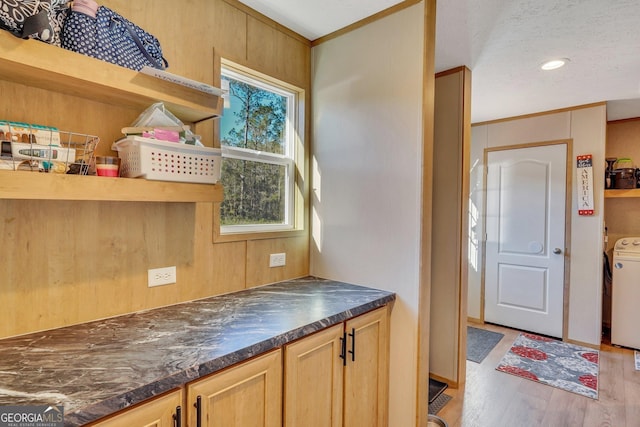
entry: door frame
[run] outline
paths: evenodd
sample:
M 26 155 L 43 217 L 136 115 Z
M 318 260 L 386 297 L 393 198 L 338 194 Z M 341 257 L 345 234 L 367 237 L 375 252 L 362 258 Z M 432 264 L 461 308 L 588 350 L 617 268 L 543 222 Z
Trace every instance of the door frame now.
M 480 301 L 481 305 L 480 316 L 481 323 L 485 323 L 485 283 L 486 261 L 486 248 L 487 232 L 486 233 L 487 187 L 488 155 L 492 152 L 526 148 L 530 148 L 553 145 L 565 145 L 566 147 L 565 212 L 564 262 L 563 305 L 563 311 L 562 340 L 566 341 L 568 337 L 569 303 L 570 293 L 570 268 L 571 250 L 570 246 L 571 238 L 572 191 L 573 185 L 573 139 L 556 140 L 527 143 L 485 148 L 483 155 L 483 198 L 482 221 L 483 226 L 482 247 L 482 258 L 481 291 Z

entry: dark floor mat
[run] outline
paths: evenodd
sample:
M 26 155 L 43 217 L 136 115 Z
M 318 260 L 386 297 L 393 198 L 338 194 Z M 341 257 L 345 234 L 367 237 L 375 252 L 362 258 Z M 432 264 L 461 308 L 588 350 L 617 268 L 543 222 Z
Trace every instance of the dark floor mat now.
M 432 415 L 437 415 L 437 413 L 453 398 L 445 393 L 441 393 L 434 401 L 429 403 L 428 408 L 428 413 Z
M 447 384 L 436 380 L 435 379 L 429 378 L 429 404 L 431 404 L 448 386 Z
M 503 334 L 491 331 L 471 327 L 467 327 L 467 360 L 477 363 L 481 363 L 484 359 L 504 336 Z

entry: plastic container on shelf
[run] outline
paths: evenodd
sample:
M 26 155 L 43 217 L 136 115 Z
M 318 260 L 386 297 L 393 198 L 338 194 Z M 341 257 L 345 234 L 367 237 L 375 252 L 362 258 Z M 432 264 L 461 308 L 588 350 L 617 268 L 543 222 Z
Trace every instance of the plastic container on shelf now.
M 114 145 L 122 161 L 120 173 L 120 177 L 141 177 L 150 180 L 211 184 L 216 184 L 220 180 L 221 158 L 221 149 L 198 146 L 158 140 L 136 136 L 129 136 L 121 140 L 117 141 Z

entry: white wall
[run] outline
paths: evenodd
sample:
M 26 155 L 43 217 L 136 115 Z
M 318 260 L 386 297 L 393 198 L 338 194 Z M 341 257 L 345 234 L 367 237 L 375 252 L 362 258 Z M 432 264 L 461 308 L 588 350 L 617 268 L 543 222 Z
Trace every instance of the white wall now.
M 312 221 L 311 274 L 327 278 L 389 290 L 398 294 L 391 319 L 390 400 L 389 410 L 390 426 L 415 426 L 420 245 L 421 172 L 424 5 L 420 3 L 317 46 L 312 49 L 312 135 Z
M 568 339 L 598 346 L 601 338 L 602 292 L 602 245 L 604 186 L 604 167 L 606 132 L 606 106 L 593 107 L 494 123 L 472 127 L 472 142 L 471 203 L 478 207 L 478 212 L 482 214 L 483 183 L 482 178 L 484 148 L 566 139 L 573 139 L 572 159 L 581 154 L 592 154 L 594 166 L 594 189 L 595 215 L 591 217 L 580 217 L 577 212 L 577 199 L 575 186 L 576 164 L 573 160 L 571 217 L 570 264 L 570 286 Z M 471 318 L 480 318 L 481 310 L 480 294 L 482 265 L 474 271 L 471 258 L 469 264 L 468 314 Z M 480 215 L 475 236 L 480 240 L 484 233 L 482 227 L 483 219 Z M 471 240 L 469 245 L 480 247 L 478 262 L 482 259 L 482 248 L 478 241 Z

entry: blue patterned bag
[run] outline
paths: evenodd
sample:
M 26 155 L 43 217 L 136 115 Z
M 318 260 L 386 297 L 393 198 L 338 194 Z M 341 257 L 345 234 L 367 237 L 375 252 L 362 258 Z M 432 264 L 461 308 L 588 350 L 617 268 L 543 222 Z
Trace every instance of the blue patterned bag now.
M 70 0 L 0 0 L 0 29 L 7 30 L 17 37 L 37 39 L 60 47 L 60 33 L 65 19 L 68 13 Z
M 100 5 L 95 17 L 73 10 L 67 18 L 62 31 L 62 47 L 66 49 L 138 71 L 145 66 L 149 66 L 159 69 L 164 69 L 169 65 L 163 56 L 160 44 L 157 38 L 142 29 L 117 13 L 106 7 Z

